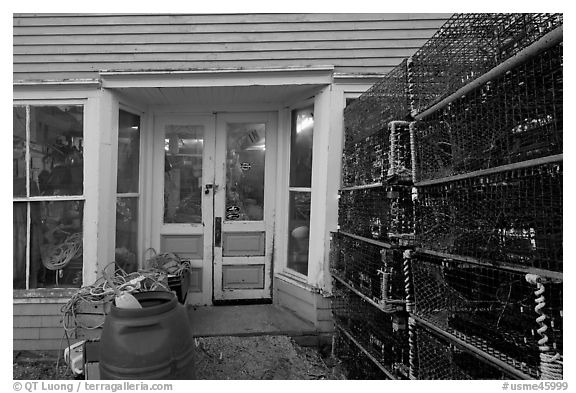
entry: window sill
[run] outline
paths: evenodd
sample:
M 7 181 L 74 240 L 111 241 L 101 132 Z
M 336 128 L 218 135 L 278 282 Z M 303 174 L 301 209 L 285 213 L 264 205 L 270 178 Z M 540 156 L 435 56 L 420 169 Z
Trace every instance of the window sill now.
M 306 278 L 288 272 L 275 273 L 275 278 L 304 289 L 311 292 L 316 293 L 321 293 L 320 288 L 311 285 L 306 282 Z
M 13 304 L 36 303 L 67 303 L 70 298 L 78 291 L 78 288 L 38 288 L 40 289 L 20 290 L 13 290 Z

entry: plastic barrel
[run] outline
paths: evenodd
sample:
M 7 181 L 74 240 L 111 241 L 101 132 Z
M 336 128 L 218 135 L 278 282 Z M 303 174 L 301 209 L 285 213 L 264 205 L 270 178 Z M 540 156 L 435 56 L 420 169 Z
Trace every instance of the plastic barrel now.
M 195 379 L 194 348 L 193 337 L 185 307 L 179 303 L 172 292 L 153 291 L 133 294 L 141 302 L 142 308 L 138 309 L 117 308 L 114 304 L 106 318 L 100 340 L 99 352 L 100 364 L 100 379 L 138 379 L 143 380 L 152 379 Z

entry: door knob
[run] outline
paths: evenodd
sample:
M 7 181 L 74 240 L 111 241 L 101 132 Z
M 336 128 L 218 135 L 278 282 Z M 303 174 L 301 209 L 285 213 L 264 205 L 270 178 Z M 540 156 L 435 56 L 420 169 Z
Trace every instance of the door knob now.
M 212 190 L 213 188 L 213 184 L 207 184 L 206 183 L 205 188 L 204 194 L 209 194 L 211 188 Z

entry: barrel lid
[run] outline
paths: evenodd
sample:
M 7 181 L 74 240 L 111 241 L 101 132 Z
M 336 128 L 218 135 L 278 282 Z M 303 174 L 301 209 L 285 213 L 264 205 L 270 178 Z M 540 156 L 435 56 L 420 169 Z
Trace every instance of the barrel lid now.
M 175 308 L 179 304 L 174 293 L 165 291 L 149 291 L 143 292 L 133 293 L 134 297 L 141 303 L 142 308 L 119 308 L 113 302 L 111 306 L 110 314 L 116 317 L 125 318 L 138 318 L 161 314 L 169 311 Z

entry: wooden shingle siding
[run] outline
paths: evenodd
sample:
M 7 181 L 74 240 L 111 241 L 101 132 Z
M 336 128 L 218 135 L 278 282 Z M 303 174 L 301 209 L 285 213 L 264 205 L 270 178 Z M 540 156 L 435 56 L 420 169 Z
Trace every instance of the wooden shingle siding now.
M 275 14 L 131 15 L 25 14 L 14 16 L 14 80 L 96 78 L 101 70 L 127 71 L 142 70 L 181 70 L 225 68 L 256 68 L 298 66 L 333 65 L 336 72 L 355 73 L 384 73 L 413 53 L 444 23 L 450 14 Z
M 74 332 L 69 333 L 69 337 L 66 338 L 62 322 L 63 317 L 61 310 L 63 303 L 47 303 L 25 303 L 13 304 L 13 349 L 17 351 L 20 350 L 63 350 L 67 345 L 68 340 L 72 342 L 78 341 Z

